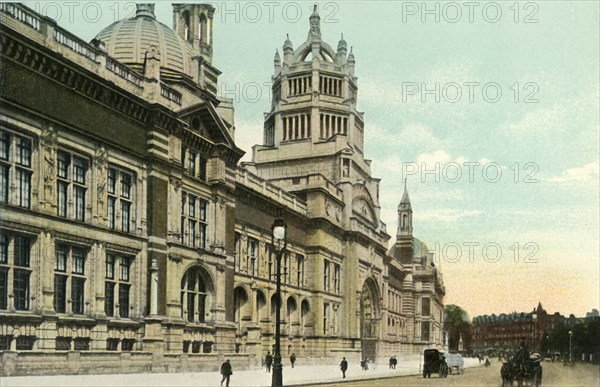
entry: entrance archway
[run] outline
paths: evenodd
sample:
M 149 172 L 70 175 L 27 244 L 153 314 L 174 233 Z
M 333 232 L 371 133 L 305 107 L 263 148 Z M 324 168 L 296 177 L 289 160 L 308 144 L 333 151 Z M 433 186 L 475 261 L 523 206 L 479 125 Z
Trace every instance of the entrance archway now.
M 364 283 L 361 291 L 360 310 L 360 330 L 362 357 L 368 357 L 371 361 L 377 357 L 378 347 L 379 326 L 380 322 L 379 294 L 376 282 L 371 278 L 367 278 Z

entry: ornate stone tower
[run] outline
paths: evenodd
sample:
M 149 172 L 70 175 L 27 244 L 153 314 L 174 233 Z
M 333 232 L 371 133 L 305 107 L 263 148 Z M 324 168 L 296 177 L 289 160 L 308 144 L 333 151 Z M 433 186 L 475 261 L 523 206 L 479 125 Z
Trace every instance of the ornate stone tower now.
M 213 41 L 213 18 L 215 10 L 210 4 L 173 4 L 173 28 L 179 36 L 193 46 L 197 54 L 203 58 L 208 63 L 212 63 Z
M 283 60 L 277 50 L 274 57 L 274 73 L 272 77 L 272 102 L 271 111 L 265 114 L 263 145 L 256 145 L 253 149 L 253 161 L 245 165 L 259 175 L 305 199 L 307 198 L 306 182 L 314 185 L 318 179 L 323 179 L 318 185 L 326 185 L 325 181 L 348 194 L 345 202 L 350 203 L 355 195 L 364 196 L 365 200 L 355 204 L 357 212 L 379 230 L 379 179 L 371 177 L 370 160 L 364 159 L 364 114 L 356 110 L 357 92 L 357 79 L 354 75 L 355 61 L 352 50 L 348 56 L 348 46 L 342 35 L 336 51 L 321 39 L 320 18 L 316 6 L 310 18 L 310 29 L 306 40 L 295 50 L 288 35 L 283 46 Z M 351 216 L 351 206 L 347 206 L 346 219 Z
M 334 334 L 341 340 L 361 340 L 363 356 L 374 357 L 378 351 L 378 339 L 383 336 L 381 325 L 383 309 L 380 304 L 383 297 L 387 243 L 390 238 L 380 217 L 379 190 L 380 179 L 372 177 L 370 160 L 364 158 L 364 117 L 356 108 L 358 90 L 354 56 L 342 35 L 336 50 L 322 40 L 318 10 L 315 6 L 306 40 L 296 48 L 288 35 L 282 47 L 282 55 L 276 50 L 274 57 L 274 73 L 272 77 L 272 103 L 270 112 L 265 113 L 263 145 L 253 146 L 253 160 L 244 167 L 306 202 L 310 221 L 306 230 L 307 259 L 310 263 L 307 268 L 314 290 L 316 331 L 328 335 Z M 331 267 L 341 269 L 341 286 L 335 287 L 333 294 L 327 284 Z M 331 326 L 320 326 L 323 320 Z

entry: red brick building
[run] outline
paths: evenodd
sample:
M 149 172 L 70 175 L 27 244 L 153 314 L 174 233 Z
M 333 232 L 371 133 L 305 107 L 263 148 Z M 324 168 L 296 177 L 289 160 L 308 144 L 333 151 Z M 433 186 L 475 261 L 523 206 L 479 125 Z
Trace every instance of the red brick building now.
M 473 319 L 473 344 L 475 351 L 482 352 L 494 352 L 516 348 L 523 342 L 534 352 L 540 352 L 542 337 L 553 329 L 555 325 L 555 316 L 547 313 L 542 307 L 541 303 L 537 303 L 539 305 L 530 312 L 517 312 L 488 315 L 478 316 Z

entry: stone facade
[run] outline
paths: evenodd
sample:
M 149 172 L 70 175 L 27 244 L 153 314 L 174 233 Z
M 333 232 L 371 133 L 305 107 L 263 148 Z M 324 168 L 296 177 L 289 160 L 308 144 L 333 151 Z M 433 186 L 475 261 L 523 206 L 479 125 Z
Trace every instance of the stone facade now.
M 399 226 L 395 245 L 388 251 L 389 236 L 379 217 L 379 179 L 371 177 L 370 160 L 364 159 L 364 116 L 356 110 L 357 86 L 353 55 L 342 38 L 336 52 L 321 39 L 318 12 L 311 15 L 309 38 L 295 51 L 289 39 L 285 42 L 282 61 L 276 53 L 272 108 L 265 118 L 264 145 L 254 146 L 252 163 L 237 165 L 243 153 L 234 143 L 235 127 L 232 102 L 215 94 L 220 71 L 212 66 L 212 6 L 200 4 L 175 4 L 173 30 L 155 20 L 153 4 L 140 4 L 135 17 L 109 25 L 89 44 L 23 5 L 0 3 L 0 318 L 0 353 L 3 375 L 63 373 L 173 371 L 215 369 L 226 355 L 240 368 L 258 366 L 274 341 L 275 275 L 270 233 L 274 217 L 284 217 L 288 227 L 288 248 L 283 260 L 282 317 L 283 355 L 293 352 L 307 361 L 337 361 L 341 355 L 353 359 L 419 353 L 424 347 L 443 346 L 443 282 L 425 245 L 412 236 L 412 210 L 406 190 L 399 208 Z

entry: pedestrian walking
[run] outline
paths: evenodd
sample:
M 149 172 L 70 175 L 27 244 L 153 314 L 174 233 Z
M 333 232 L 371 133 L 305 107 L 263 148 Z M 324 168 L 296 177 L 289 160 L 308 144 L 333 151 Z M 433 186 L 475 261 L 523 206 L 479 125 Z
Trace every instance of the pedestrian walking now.
M 364 371 L 368 370 L 368 357 L 365 357 L 361 362 L 361 367 Z
M 296 356 L 293 352 L 290 357 L 290 359 L 291 367 L 294 368 L 294 365 L 296 360 Z
M 392 369 L 393 367 L 393 356 L 391 356 L 389 360 L 389 369 Z
M 229 387 L 230 380 L 230 376 L 233 374 L 232 369 L 232 367 L 228 358 L 224 363 L 222 363 L 220 372 L 223 376 L 223 377 L 220 384 L 222 386 L 224 381 L 226 381 L 226 387 Z
M 396 369 L 397 364 L 397 360 L 396 356 L 393 356 L 393 360 L 392 367 L 394 369 Z
M 340 364 L 340 370 L 342 371 L 343 377 L 344 378 L 346 378 L 346 371 L 348 368 L 348 362 L 347 362 L 345 357 L 343 357 L 343 359 Z
M 265 359 L 266 371 L 270 373 L 271 368 L 273 360 L 273 358 L 269 351 L 267 354 Z

